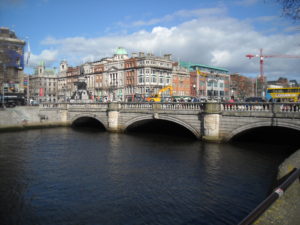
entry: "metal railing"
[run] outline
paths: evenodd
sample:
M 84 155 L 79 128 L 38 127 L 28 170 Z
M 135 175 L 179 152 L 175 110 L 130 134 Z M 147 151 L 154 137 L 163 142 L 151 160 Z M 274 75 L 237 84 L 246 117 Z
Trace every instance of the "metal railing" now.
M 262 202 L 246 217 L 238 224 L 241 225 L 246 225 L 251 224 L 257 220 L 274 202 L 284 194 L 287 189 L 294 181 L 300 177 L 300 169 L 294 168 L 290 173 L 283 183 L 276 188 L 266 199 Z

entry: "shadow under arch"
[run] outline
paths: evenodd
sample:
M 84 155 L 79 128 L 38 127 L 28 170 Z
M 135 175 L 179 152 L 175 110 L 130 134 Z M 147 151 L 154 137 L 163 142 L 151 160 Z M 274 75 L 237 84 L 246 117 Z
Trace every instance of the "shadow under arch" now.
M 92 115 L 81 115 L 72 119 L 71 126 L 74 128 L 96 128 L 102 130 L 106 130 L 106 126 L 104 124 L 99 118 L 91 116 Z
M 267 143 L 276 144 L 283 144 L 287 146 L 296 146 L 300 147 L 300 141 L 299 143 L 300 135 L 300 127 L 289 123 L 281 123 L 279 122 L 275 125 L 270 125 L 270 123 L 264 122 L 256 123 L 246 125 L 238 128 L 232 131 L 225 139 L 230 142 L 243 141 L 251 141 Z
M 153 118 L 155 117 L 151 114 L 152 115 L 146 115 L 134 118 L 133 119 L 126 122 L 124 128 L 124 132 L 141 131 L 155 133 L 169 134 L 173 134 L 183 136 L 189 136 L 198 139 L 200 138 L 200 133 L 197 129 L 186 123 L 176 118 L 162 115 L 159 115 L 159 118 Z

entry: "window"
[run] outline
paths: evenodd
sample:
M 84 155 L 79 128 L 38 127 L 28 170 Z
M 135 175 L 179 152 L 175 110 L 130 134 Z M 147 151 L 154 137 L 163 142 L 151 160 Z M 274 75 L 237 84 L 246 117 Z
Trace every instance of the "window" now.
M 152 81 L 150 82 L 155 83 L 157 82 L 156 76 L 154 75 L 152 75 Z
M 167 77 L 166 80 L 166 84 L 170 84 L 170 77 Z
M 139 83 L 144 83 L 144 77 L 143 76 L 139 76 Z
M 163 77 L 160 76 L 159 79 L 159 83 L 162 84 L 163 84 Z

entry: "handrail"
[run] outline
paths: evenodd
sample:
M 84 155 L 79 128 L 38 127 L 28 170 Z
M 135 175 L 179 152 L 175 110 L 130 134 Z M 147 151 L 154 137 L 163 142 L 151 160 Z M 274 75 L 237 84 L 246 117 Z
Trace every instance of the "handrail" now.
M 261 216 L 276 200 L 282 196 L 287 189 L 299 176 L 300 179 L 300 169 L 294 168 L 284 182 L 275 189 L 266 199 L 262 202 L 246 217 L 238 224 L 241 225 L 246 225 L 251 224 L 257 220 L 259 216 Z

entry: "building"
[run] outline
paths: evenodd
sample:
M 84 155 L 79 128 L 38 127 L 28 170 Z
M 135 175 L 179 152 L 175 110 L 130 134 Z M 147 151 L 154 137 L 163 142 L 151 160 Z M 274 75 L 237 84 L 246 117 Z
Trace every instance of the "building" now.
M 63 102 L 67 100 L 67 78 L 68 64 L 66 60 L 64 60 L 60 62 L 59 73 L 57 77 L 57 99 L 59 102 Z
M 290 80 L 289 82 L 289 86 L 292 87 L 299 87 L 299 85 L 297 81 L 298 80 Z
M 125 48 L 118 47 L 112 57 L 107 57 L 95 62 L 88 62 L 76 67 L 70 67 L 65 60 L 61 62 L 58 74 L 51 73 L 51 77 L 56 78 L 57 92 L 55 98 L 49 93 L 45 94 L 49 97 L 38 98 L 40 102 L 48 99 L 52 101 L 68 101 L 74 96 L 76 89 L 76 82 L 86 82 L 86 89 L 89 96 L 90 100 L 96 100 L 100 102 L 113 101 L 134 101 L 138 98 L 140 100 L 157 94 L 160 90 L 168 86 L 172 86 L 173 96 L 191 96 L 215 99 L 229 98 L 230 94 L 229 87 L 229 79 L 228 70 L 221 68 L 213 67 L 201 64 L 196 64 L 181 62 L 174 62 L 171 58 L 171 54 L 165 54 L 162 56 L 155 56 L 154 54 L 141 52 L 137 53 L 132 53 L 130 58 Z M 40 81 L 35 84 L 36 89 L 33 93 L 36 98 L 49 89 L 45 82 Z M 44 68 L 43 72 L 38 72 L 36 77 L 42 78 L 45 75 L 50 76 L 50 72 L 41 65 L 37 70 Z M 167 90 L 163 95 L 168 96 Z M 39 86 L 40 83 L 45 84 Z
M 30 99 L 31 99 L 38 103 L 47 102 L 56 102 L 58 99 L 58 88 L 57 84 L 58 82 L 58 78 L 57 73 L 55 68 L 51 69 L 46 69 L 44 62 L 41 62 L 39 66 L 36 67 L 34 75 L 30 76 L 29 83 L 31 84 L 29 85 Z
M 191 63 L 187 62 L 180 62 L 180 65 L 188 69 L 190 73 L 190 83 L 191 95 L 199 98 L 204 97 L 217 100 L 229 98 L 230 94 L 229 86 L 230 82 L 228 71 L 227 69 L 209 66 L 208 65 Z
M 156 56 L 150 53 L 146 54 L 140 52 L 137 56 L 136 60 L 137 62 L 137 72 L 136 70 L 137 78 L 137 84 L 135 89 L 135 93 L 140 94 L 146 97 L 156 94 L 161 88 L 172 85 L 172 66 L 173 62 L 172 62 L 170 54 L 166 54 L 162 57 Z
M 146 54 L 142 52 L 138 53 L 132 53 L 132 57 L 129 57 L 127 52 L 124 48 L 120 47 L 115 50 L 114 56 L 110 57 L 104 58 L 99 61 L 82 65 L 81 68 L 82 74 L 78 69 L 76 74 L 71 75 L 67 73 L 67 79 L 73 77 L 73 80 L 68 81 L 67 84 L 74 82 L 76 77 L 83 76 L 87 84 L 87 88 L 94 98 L 105 101 L 133 101 L 135 95 L 147 97 L 158 92 L 162 88 L 166 86 L 172 85 L 173 62 L 169 53 L 161 57 L 156 56 L 150 53 Z
M 190 76 L 191 76 L 188 69 L 184 67 L 181 67 L 178 62 L 174 62 L 176 63 L 173 63 L 172 75 L 172 79 L 173 95 L 176 96 L 191 96 L 191 95 L 195 96 L 195 94 L 193 91 L 191 94 L 191 89 L 190 84 L 191 86 L 191 80 Z
M 71 99 L 73 95 L 76 90 L 75 82 L 77 82 L 79 81 L 79 77 L 84 75 L 81 66 L 78 66 L 74 67 L 68 67 L 66 73 L 65 82 L 64 80 L 65 85 L 63 91 L 65 95 L 65 99 L 68 100 L 70 100 Z
M 5 89 L 4 92 L 24 92 L 23 79 L 24 79 L 23 75 L 24 63 L 24 51 L 25 41 L 19 39 L 14 32 L 4 27 L 0 27 L 0 78 L 1 90 Z
M 267 82 L 267 86 L 270 87 L 274 87 L 272 88 L 276 87 L 280 88 L 289 87 L 290 85 L 290 84 L 287 78 L 280 77 L 280 78 L 277 79 L 279 80 L 269 81 Z

